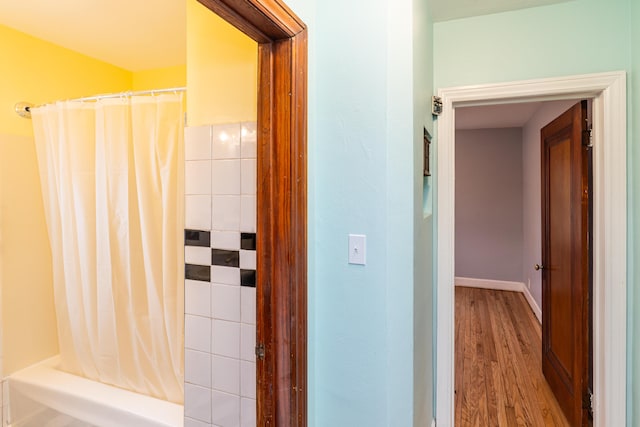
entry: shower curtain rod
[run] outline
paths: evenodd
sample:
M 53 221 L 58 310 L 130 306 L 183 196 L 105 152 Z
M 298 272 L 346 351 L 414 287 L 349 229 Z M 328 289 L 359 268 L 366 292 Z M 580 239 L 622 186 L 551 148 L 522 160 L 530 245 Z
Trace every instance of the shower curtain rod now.
M 68 101 L 87 101 L 105 99 L 113 98 L 134 96 L 141 95 L 153 95 L 162 93 L 179 92 L 186 91 L 186 87 L 175 87 L 173 88 L 162 89 L 139 91 L 127 91 L 119 93 L 97 95 L 93 96 L 71 99 Z
M 145 95 L 152 95 L 164 93 L 178 92 L 182 92 L 186 91 L 186 87 L 176 87 L 172 88 L 138 91 L 127 91 L 118 93 L 104 94 L 86 97 L 71 99 L 66 101 L 96 101 L 101 99 L 105 99 Z M 31 118 L 31 109 L 38 106 L 31 103 L 25 102 L 20 102 L 15 104 L 15 110 L 18 115 L 24 118 Z

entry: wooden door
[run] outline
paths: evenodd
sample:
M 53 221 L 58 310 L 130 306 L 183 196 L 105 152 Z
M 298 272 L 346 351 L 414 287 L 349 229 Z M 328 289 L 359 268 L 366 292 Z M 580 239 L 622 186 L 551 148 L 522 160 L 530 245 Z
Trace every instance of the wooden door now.
M 542 258 L 543 262 L 542 289 L 543 318 L 542 357 L 543 373 L 570 423 L 574 426 L 589 425 L 589 404 L 590 324 L 590 252 L 589 248 L 590 208 L 590 161 L 589 132 L 587 126 L 587 103 L 583 100 L 564 113 L 541 130 L 542 166 Z

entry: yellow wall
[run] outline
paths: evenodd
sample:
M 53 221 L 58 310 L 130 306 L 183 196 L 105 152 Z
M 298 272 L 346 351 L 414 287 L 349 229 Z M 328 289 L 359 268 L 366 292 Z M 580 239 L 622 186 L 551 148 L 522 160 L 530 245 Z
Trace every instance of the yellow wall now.
M 56 354 L 58 350 L 56 320 L 53 302 L 52 269 L 51 255 L 44 216 L 35 151 L 32 136 L 0 135 L 0 251 L 2 298 L 2 346 L 4 359 L 3 374 L 8 375 L 19 369 Z
M 22 119 L 13 112 L 13 105 L 20 100 L 40 104 L 62 99 L 75 98 L 94 94 L 115 92 L 130 90 L 132 86 L 132 73 L 128 71 L 33 37 L 4 26 L 0 26 L 0 134 L 23 135 L 32 135 L 31 124 L 29 120 Z
M 132 89 L 132 73 L 0 25 L 0 250 L 2 302 L 2 349 L 5 375 L 57 353 L 58 349 L 52 285 L 51 257 L 44 216 L 39 177 L 30 120 L 21 118 L 14 112 L 14 104 L 19 101 L 27 101 L 37 104 L 100 93 L 117 92 Z
M 186 86 L 186 65 L 176 66 L 136 72 L 133 72 L 133 81 L 132 90 L 137 91 L 157 89 L 180 87 Z
M 133 82 L 132 91 L 143 91 L 157 89 L 161 89 L 181 87 L 186 87 L 186 79 L 187 69 L 186 65 L 182 65 L 178 66 L 168 67 L 135 72 L 132 73 Z M 183 101 L 183 108 L 186 108 L 186 92 Z
M 187 7 L 187 121 L 189 126 L 246 121 L 255 121 L 257 116 L 257 43 L 224 21 L 195 0 L 187 0 Z

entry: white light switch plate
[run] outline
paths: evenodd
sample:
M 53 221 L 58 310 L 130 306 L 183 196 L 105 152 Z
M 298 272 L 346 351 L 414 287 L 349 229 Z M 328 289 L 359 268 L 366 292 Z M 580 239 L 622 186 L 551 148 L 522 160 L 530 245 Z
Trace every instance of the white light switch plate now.
M 362 265 L 366 265 L 366 235 L 349 234 L 348 245 L 349 254 L 348 257 L 348 262 L 351 264 Z

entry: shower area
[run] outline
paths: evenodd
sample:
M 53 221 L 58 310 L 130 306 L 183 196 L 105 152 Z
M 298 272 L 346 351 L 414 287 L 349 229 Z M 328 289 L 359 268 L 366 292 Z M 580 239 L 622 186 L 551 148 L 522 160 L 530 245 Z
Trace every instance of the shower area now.
M 16 425 L 37 426 L 55 419 L 58 425 L 105 425 L 108 419 L 120 419 L 120 425 L 177 425 L 182 417 L 184 365 L 183 346 L 184 317 L 183 256 L 184 155 L 183 130 L 184 114 L 183 87 L 160 91 L 100 96 L 31 107 L 21 104 L 23 116 L 32 119 L 42 198 L 52 259 L 54 305 L 58 339 L 59 355 L 9 376 L 8 390 L 10 397 L 9 421 Z M 143 398 L 149 402 L 140 409 L 130 408 L 119 413 L 100 400 L 102 395 L 113 396 L 121 393 L 123 402 Z M 143 408 L 165 406 L 158 424 L 151 423 L 154 413 L 144 414 Z M 101 389 L 93 381 L 105 384 Z M 68 391 L 68 384 L 78 384 Z
M 256 123 L 249 122 L 184 128 L 183 87 L 145 92 L 98 96 L 34 107 L 22 102 L 15 107 L 21 116 L 32 119 L 44 211 L 52 257 L 53 291 L 59 354 L 9 375 L 6 389 L 10 397 L 7 424 L 24 427 L 57 426 L 182 426 L 206 419 L 219 426 L 255 425 L 255 361 L 256 207 Z
M 88 426 L 149 427 L 255 426 L 256 400 L 255 336 L 256 332 L 256 168 L 257 44 L 225 23 L 195 0 L 187 2 L 187 64 L 143 72 L 127 71 L 4 27 L 0 24 L 0 45 L 10 66 L 0 69 L 0 98 L 0 125 L 0 358 L 2 425 L 18 427 Z

